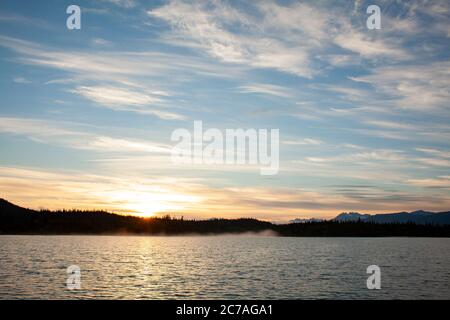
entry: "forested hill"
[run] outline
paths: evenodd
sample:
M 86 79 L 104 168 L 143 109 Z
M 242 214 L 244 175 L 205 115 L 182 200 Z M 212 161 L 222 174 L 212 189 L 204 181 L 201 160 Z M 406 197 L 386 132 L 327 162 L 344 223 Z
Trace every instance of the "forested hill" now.
M 325 221 L 301 223 L 292 223 L 279 225 L 253 219 L 232 219 L 186 220 L 167 217 L 159 218 L 143 218 L 119 215 L 101 211 L 39 211 L 27 209 L 17 206 L 5 200 L 0 199 L 0 234 L 108 234 L 167 235 L 189 235 L 240 234 L 244 233 L 265 235 L 286 236 L 371 237 L 401 236 L 420 237 L 450 237 L 450 225 L 441 225 L 406 223 L 381 223 L 357 221 Z

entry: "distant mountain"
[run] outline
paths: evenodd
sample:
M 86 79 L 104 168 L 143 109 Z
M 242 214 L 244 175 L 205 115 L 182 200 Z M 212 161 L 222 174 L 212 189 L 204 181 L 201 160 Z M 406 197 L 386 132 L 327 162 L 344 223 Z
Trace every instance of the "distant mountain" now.
M 367 218 L 371 216 L 367 214 L 362 214 L 355 212 L 351 212 L 345 213 L 345 212 L 340 214 L 332 220 L 340 222 L 363 221 L 366 221 Z
M 383 223 L 406 223 L 427 224 L 431 224 L 450 225 L 450 212 L 439 212 L 437 213 L 420 210 L 412 212 L 407 212 L 391 213 L 370 215 L 368 214 L 362 214 L 355 212 L 346 213 L 342 213 L 333 219 L 333 221 L 343 222 L 358 221 L 364 222 Z

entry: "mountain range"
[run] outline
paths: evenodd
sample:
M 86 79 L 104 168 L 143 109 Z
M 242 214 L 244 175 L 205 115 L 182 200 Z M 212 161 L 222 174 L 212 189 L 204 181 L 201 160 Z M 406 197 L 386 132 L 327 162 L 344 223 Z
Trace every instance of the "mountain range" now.
M 404 223 L 427 224 L 450 224 L 450 212 L 432 212 L 421 210 L 417 210 L 419 211 L 378 214 L 371 215 L 354 212 L 342 213 L 337 216 L 332 220 L 339 222 L 347 222 L 356 221 L 378 223 Z

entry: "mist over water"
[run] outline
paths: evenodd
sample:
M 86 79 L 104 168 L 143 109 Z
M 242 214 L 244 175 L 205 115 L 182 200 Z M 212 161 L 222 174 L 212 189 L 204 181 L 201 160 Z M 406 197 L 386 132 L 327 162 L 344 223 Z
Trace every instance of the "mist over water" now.
M 172 237 L 124 236 L 0 236 L 0 299 L 108 299 L 323 299 L 450 299 L 450 239 L 424 238 L 291 238 L 243 235 L 209 237 L 187 236 Z M 81 290 L 68 290 L 66 286 L 67 275 L 66 268 L 74 264 L 81 268 Z M 367 290 L 367 266 L 376 264 L 381 268 L 381 290 Z

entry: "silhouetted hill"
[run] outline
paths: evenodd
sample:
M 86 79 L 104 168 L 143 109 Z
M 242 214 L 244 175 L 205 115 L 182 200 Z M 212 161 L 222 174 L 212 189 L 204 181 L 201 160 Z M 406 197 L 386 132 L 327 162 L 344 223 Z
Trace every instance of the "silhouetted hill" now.
M 450 212 L 439 212 L 437 213 L 420 210 L 412 212 L 401 212 L 397 213 L 377 214 L 373 215 L 363 214 L 353 212 L 347 213 L 342 213 L 333 219 L 336 221 L 343 222 L 354 221 L 370 222 L 379 223 L 404 223 L 427 224 L 443 224 L 450 225 Z
M 35 213 L 36 211 L 28 209 L 23 208 L 19 206 L 13 204 L 3 199 L 0 199 L 0 218 L 8 216 L 18 216 L 25 215 L 29 213 Z
M 102 211 L 39 211 L 22 208 L 4 200 L 0 200 L 0 234 L 134 234 L 151 235 L 216 234 L 257 233 L 272 234 L 282 236 L 296 236 L 370 237 L 393 236 L 428 237 L 450 237 L 450 225 L 403 223 L 376 223 L 372 221 L 352 221 L 348 222 L 330 221 L 294 223 L 279 225 L 253 219 L 226 219 L 194 220 L 173 219 L 169 217 L 157 218 L 143 218 L 113 214 Z M 438 215 L 439 218 L 446 219 L 446 215 Z M 430 215 L 422 214 L 425 219 Z

